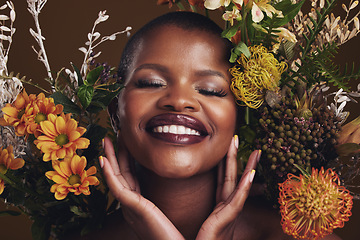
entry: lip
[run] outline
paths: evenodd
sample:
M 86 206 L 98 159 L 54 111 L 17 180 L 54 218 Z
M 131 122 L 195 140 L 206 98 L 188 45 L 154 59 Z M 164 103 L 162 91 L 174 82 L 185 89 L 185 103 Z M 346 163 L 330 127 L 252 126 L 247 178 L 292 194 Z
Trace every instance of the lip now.
M 145 130 L 153 137 L 167 142 L 181 144 L 192 144 L 200 142 L 207 136 L 209 135 L 207 130 L 203 123 L 197 119 L 193 117 L 187 115 L 179 114 L 166 113 L 155 116 L 148 121 L 146 125 Z M 166 125 L 178 125 L 193 129 L 201 134 L 199 135 L 181 134 L 165 133 L 153 132 L 154 128 L 159 126 L 163 126 Z

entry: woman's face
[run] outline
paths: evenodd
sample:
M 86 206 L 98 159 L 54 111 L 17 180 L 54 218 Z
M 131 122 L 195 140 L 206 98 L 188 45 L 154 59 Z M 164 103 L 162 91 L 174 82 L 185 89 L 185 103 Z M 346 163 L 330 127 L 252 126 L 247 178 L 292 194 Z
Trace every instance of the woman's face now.
M 184 30 L 173 26 L 165 26 L 153 32 L 145 38 L 139 46 L 126 80 L 126 86 L 120 96 L 119 109 L 121 136 L 130 153 L 139 163 L 162 177 L 177 178 L 188 177 L 208 171 L 217 165 L 226 154 L 235 129 L 236 117 L 236 107 L 233 96 L 229 89 L 230 79 L 228 71 L 229 65 L 225 57 L 224 43 L 218 38 L 205 32 Z

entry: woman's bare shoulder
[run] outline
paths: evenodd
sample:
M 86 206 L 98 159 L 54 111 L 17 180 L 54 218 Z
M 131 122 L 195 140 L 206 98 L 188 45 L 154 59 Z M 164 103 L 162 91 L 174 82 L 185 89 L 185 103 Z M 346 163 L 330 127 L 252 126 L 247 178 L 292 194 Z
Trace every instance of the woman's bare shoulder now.
M 234 239 L 261 240 L 293 240 L 294 238 L 284 233 L 281 226 L 281 217 L 279 213 L 278 209 L 274 208 L 266 199 L 262 197 L 257 196 L 255 197 L 249 197 L 246 202 L 243 210 L 239 216 L 236 225 L 236 230 Z M 322 240 L 342 240 L 337 235 L 333 234 L 327 236 Z

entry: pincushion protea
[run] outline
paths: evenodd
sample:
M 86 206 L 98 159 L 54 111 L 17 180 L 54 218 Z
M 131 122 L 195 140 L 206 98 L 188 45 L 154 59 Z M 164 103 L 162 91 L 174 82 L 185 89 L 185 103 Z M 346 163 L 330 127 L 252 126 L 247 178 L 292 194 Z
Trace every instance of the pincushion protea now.
M 305 175 L 296 176 L 292 174 L 288 174 L 288 179 L 279 185 L 280 193 L 279 199 L 280 207 L 280 212 L 282 217 L 281 224 L 284 232 L 298 239 L 319 239 L 331 233 L 336 228 L 340 228 L 344 226 L 344 222 L 348 220 L 351 215 L 351 211 L 353 203 L 353 198 L 345 187 L 340 186 L 340 181 L 338 175 L 331 169 L 326 169 L 326 172 L 323 167 L 319 170 L 313 168 L 311 175 Z

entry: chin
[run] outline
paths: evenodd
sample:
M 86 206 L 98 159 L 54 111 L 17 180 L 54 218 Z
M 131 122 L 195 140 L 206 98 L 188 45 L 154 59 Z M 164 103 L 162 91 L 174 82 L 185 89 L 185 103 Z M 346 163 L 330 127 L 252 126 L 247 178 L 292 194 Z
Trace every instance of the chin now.
M 189 178 L 196 175 L 200 173 L 200 166 L 197 166 L 193 160 L 184 161 L 183 157 L 182 159 L 178 160 L 174 159 L 161 163 L 158 160 L 156 163 L 151 169 L 155 174 L 161 177 L 172 179 L 178 179 Z

